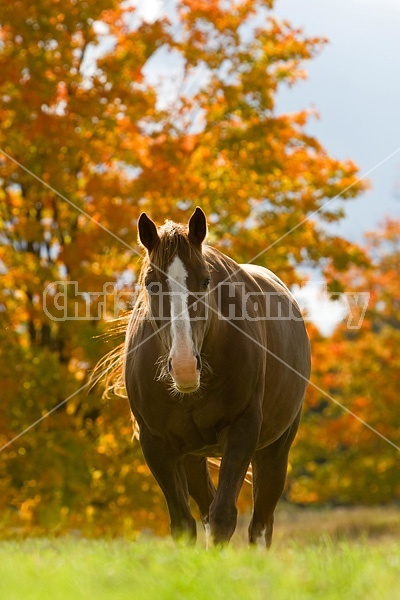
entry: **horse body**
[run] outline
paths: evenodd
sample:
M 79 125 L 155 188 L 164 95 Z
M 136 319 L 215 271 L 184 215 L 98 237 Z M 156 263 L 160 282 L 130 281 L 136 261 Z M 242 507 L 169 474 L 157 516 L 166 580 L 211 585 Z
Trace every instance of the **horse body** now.
M 127 332 L 125 354 L 125 383 L 132 412 L 139 426 L 140 440 L 146 460 L 163 491 L 169 508 L 172 534 L 195 536 L 195 524 L 189 509 L 188 499 L 189 493 L 199 506 L 203 522 L 210 525 L 215 542 L 228 542 L 236 526 L 236 501 L 250 462 L 253 470 L 254 514 L 249 530 L 249 540 L 254 543 L 263 533 L 268 547 L 272 534 L 273 512 L 284 487 L 289 450 L 298 426 L 302 403 L 310 371 L 309 342 L 298 306 L 287 287 L 269 270 L 251 265 L 239 265 L 213 248 L 197 246 L 188 236 L 189 243 L 177 244 L 165 263 L 157 266 L 161 273 L 177 256 L 186 275 L 180 282 L 186 284 L 184 308 L 192 322 L 193 350 L 189 351 L 183 324 L 164 324 L 149 303 L 140 322 L 134 314 Z M 209 291 L 199 302 L 207 303 L 207 313 L 197 322 L 191 311 L 195 303 L 196 273 L 209 273 Z M 184 362 L 188 385 L 195 386 L 198 379 L 200 387 L 188 393 L 171 394 L 171 387 L 179 373 L 179 365 Z M 222 457 L 218 489 L 214 488 L 208 472 L 206 457 Z M 161 303 L 173 322 L 174 309 L 163 296 Z M 149 263 L 145 268 L 152 271 L 152 246 L 148 243 Z M 159 377 L 160 359 L 164 355 L 164 377 Z M 201 215 L 196 210 L 197 228 L 204 228 Z M 168 299 L 168 288 L 160 275 Z M 182 237 L 182 230 L 177 229 L 175 234 Z M 141 238 L 148 240 L 143 232 Z

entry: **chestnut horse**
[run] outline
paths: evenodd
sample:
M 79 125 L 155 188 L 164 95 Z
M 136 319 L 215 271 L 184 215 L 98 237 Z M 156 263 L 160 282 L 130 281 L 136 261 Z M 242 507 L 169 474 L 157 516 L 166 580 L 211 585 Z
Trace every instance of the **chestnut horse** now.
M 198 504 L 204 526 L 217 544 L 229 541 L 236 527 L 238 495 L 251 462 L 254 505 L 249 531 L 250 544 L 263 536 L 267 547 L 271 544 L 274 510 L 285 485 L 289 450 L 298 429 L 303 399 L 310 373 L 310 346 L 304 323 L 297 304 L 287 287 L 268 269 L 252 265 L 240 265 L 212 247 L 203 244 L 207 232 L 206 217 L 198 207 L 185 227 L 169 221 L 159 229 L 144 213 L 138 223 L 140 243 L 147 249 L 139 281 L 143 284 L 128 324 L 124 352 L 124 378 L 131 409 L 138 426 L 140 443 L 147 463 L 163 492 L 169 509 L 172 535 L 176 538 L 183 536 L 196 539 L 196 524 L 189 507 L 189 494 Z M 222 457 L 217 490 L 209 474 L 207 457 Z

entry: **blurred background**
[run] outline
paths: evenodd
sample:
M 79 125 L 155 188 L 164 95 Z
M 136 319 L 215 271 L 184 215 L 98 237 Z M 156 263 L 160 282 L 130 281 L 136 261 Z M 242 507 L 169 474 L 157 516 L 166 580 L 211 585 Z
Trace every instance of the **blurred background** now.
M 127 310 L 140 265 L 136 231 L 137 218 L 144 209 L 160 224 L 167 218 L 184 223 L 198 204 L 206 211 L 210 227 L 209 242 L 240 262 L 255 261 L 273 270 L 296 292 L 304 307 L 313 349 L 313 375 L 306 401 L 302 426 L 292 454 L 285 500 L 292 506 L 398 506 L 400 495 L 398 460 L 400 443 L 398 410 L 400 318 L 400 224 L 399 201 L 400 161 L 398 60 L 400 8 L 395 0 L 320 2 L 313 0 L 185 0 L 95 1 L 20 0 L 0 7 L 0 450 L 0 519 L 3 537 L 31 534 L 78 532 L 88 536 L 133 535 L 140 531 L 167 533 L 168 521 L 164 502 L 132 436 L 128 405 L 124 397 L 103 398 L 101 384 L 89 390 L 88 378 L 97 360 L 123 339 L 108 332 L 116 310 Z M 351 316 L 342 302 L 328 302 L 328 295 L 352 294 Z M 244 512 L 250 507 L 251 489 L 245 485 L 239 504 Z M 355 295 L 368 293 L 368 306 L 362 306 Z

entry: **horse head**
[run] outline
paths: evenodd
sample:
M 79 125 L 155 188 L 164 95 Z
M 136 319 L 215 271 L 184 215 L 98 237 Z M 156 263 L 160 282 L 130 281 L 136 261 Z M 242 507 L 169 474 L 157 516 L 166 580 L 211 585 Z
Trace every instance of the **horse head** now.
M 164 369 L 171 377 L 175 390 L 181 393 L 193 393 L 199 389 L 202 366 L 201 354 L 208 321 L 208 297 L 211 275 L 202 251 L 202 245 L 207 232 L 206 216 L 200 208 L 196 208 L 186 227 L 167 221 L 165 225 L 158 230 L 155 224 L 145 213 L 141 214 L 138 222 L 139 240 L 146 249 L 148 259 L 144 265 L 142 278 L 148 294 L 149 316 L 165 350 L 165 362 Z

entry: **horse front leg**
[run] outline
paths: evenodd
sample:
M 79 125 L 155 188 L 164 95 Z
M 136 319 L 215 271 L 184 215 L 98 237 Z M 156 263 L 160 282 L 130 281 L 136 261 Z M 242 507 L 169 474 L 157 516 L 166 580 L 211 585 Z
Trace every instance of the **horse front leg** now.
M 237 520 L 237 499 L 252 457 L 255 451 L 259 438 L 261 423 L 261 417 L 256 407 L 248 407 L 240 417 L 224 431 L 223 449 L 219 480 L 217 491 L 210 508 L 210 521 L 212 537 L 215 544 L 228 543 L 236 528 Z
M 193 455 L 186 455 L 184 461 L 184 467 L 190 496 L 195 500 L 199 508 L 202 522 L 206 533 L 206 546 L 208 549 L 209 533 L 210 529 L 209 522 L 209 514 L 210 506 L 215 496 L 216 490 L 208 469 L 207 458 Z
M 258 539 L 264 534 L 265 545 L 268 549 L 271 545 L 274 519 L 274 511 L 284 489 L 286 479 L 289 451 L 296 434 L 300 420 L 300 412 L 294 422 L 282 436 L 272 444 L 256 451 L 252 459 L 253 475 L 253 490 L 254 506 L 252 519 L 249 528 L 249 544 L 256 544 Z
M 191 513 L 189 505 L 189 496 L 187 483 L 182 461 L 163 440 L 155 437 L 143 426 L 140 427 L 140 441 L 145 459 L 151 471 L 158 483 L 166 499 L 170 517 L 170 525 L 171 533 L 174 539 L 186 538 L 190 541 L 195 541 L 197 536 L 196 527 L 196 522 Z

